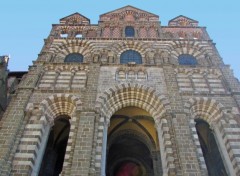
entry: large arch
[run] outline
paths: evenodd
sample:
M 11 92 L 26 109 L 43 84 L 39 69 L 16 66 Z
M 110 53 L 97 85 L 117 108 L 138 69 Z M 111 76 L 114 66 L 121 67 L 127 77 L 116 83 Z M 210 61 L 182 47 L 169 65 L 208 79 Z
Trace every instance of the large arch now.
M 72 40 L 70 39 L 66 41 L 57 42 L 53 41 L 51 48 L 48 50 L 52 53 L 55 54 L 56 58 L 62 58 L 61 62 L 62 60 L 62 63 L 64 59 L 68 54 L 75 53 L 81 53 L 84 57 L 86 61 L 91 55 L 92 50 L 93 52 L 93 47 L 92 47 L 90 42 L 83 40 Z
M 174 170 L 175 170 L 175 167 L 173 153 L 171 152 L 163 155 L 164 151 L 173 151 L 172 146 L 170 145 L 164 145 L 167 143 L 172 143 L 170 138 L 166 138 L 163 134 L 165 132 L 169 133 L 170 128 L 163 128 L 169 126 L 167 119 L 165 118 L 167 115 L 170 108 L 168 99 L 166 96 L 162 95 L 152 88 L 143 85 L 137 84 L 130 84 L 124 83 L 108 89 L 100 95 L 97 99 L 96 108 L 101 116 L 99 122 L 98 133 L 104 134 L 102 136 L 98 136 L 98 143 L 96 144 L 97 148 L 96 153 L 95 165 L 104 169 L 105 171 L 105 166 L 103 167 L 106 159 L 103 153 L 106 152 L 106 138 L 108 125 L 113 114 L 119 110 L 123 108 L 131 106 L 135 107 L 140 108 L 146 111 L 151 115 L 154 120 L 157 130 L 159 138 L 159 143 L 161 147 L 162 158 L 163 168 L 163 173 L 168 174 Z M 98 150 L 100 146 L 102 150 Z
M 73 95 L 67 94 L 55 94 L 46 98 L 40 103 L 35 102 L 33 103 L 29 103 L 26 108 L 26 114 L 28 121 L 25 127 L 23 135 L 21 138 L 22 142 L 21 141 L 18 147 L 19 152 L 15 153 L 14 162 L 13 162 L 16 167 L 21 165 L 21 162 L 17 161 L 24 161 L 28 160 L 30 163 L 22 162 L 26 164 L 23 165 L 29 165 L 29 172 L 33 175 L 38 175 L 44 153 L 47 143 L 48 139 L 51 129 L 58 118 L 64 117 L 68 117 L 68 129 L 71 134 L 69 137 L 70 140 L 67 141 L 67 145 L 68 151 L 66 151 L 65 156 L 63 169 L 62 171 L 63 173 L 70 168 L 65 167 L 65 165 L 70 165 L 72 161 L 71 156 L 73 152 L 71 152 L 72 148 L 69 146 L 73 146 L 73 143 L 76 137 L 76 131 L 77 125 L 79 118 L 76 117 L 76 112 L 82 109 L 82 103 L 79 97 Z M 21 149 L 23 147 L 29 148 L 26 155 Z M 24 141 L 34 141 L 28 144 Z
M 152 47 L 148 45 L 148 44 L 140 42 L 132 41 L 124 41 L 120 43 L 114 43 L 113 45 L 109 46 L 110 48 L 110 50 L 115 51 L 116 54 L 118 59 L 117 63 L 120 63 L 120 56 L 124 51 L 129 50 L 134 50 L 138 52 L 139 52 L 142 57 L 142 62 L 143 64 L 146 63 L 145 57 L 146 53 L 146 51 L 147 51 Z
M 171 46 L 171 55 L 173 58 L 175 62 L 175 64 L 178 64 L 178 57 L 183 54 L 186 54 L 191 55 L 197 59 L 198 64 L 203 65 L 208 65 L 209 63 L 207 62 L 210 62 L 206 60 L 206 54 L 210 55 L 212 54 L 211 47 L 206 43 L 204 44 L 197 41 L 174 41 Z
M 205 98 L 195 97 L 197 98 L 192 98 L 187 102 L 186 102 L 184 106 L 184 110 L 190 119 L 189 118 L 189 123 L 191 130 L 192 134 L 192 138 L 196 146 L 196 151 L 198 158 L 199 163 L 203 174 L 208 174 L 207 168 L 210 166 L 206 164 L 210 161 L 206 161 L 206 155 L 203 151 L 203 142 L 202 137 L 204 133 L 200 132 L 199 129 L 204 129 L 206 135 L 206 131 L 212 131 L 218 149 L 221 154 L 222 161 L 226 170 L 229 175 L 237 175 L 236 170 L 232 167 L 236 161 L 235 162 L 235 158 L 230 156 L 228 150 L 231 150 L 230 145 L 224 132 L 225 130 L 223 125 L 227 123 L 226 118 L 225 120 L 226 113 L 224 110 L 224 106 L 215 100 L 209 98 Z
M 54 120 L 57 116 L 64 115 L 68 115 L 66 116 L 72 117 L 73 113 L 77 110 L 77 111 L 82 109 L 82 104 L 81 99 L 73 95 L 67 94 L 55 94 L 51 96 L 42 101 L 40 104 L 41 109 L 49 122 L 52 124 Z

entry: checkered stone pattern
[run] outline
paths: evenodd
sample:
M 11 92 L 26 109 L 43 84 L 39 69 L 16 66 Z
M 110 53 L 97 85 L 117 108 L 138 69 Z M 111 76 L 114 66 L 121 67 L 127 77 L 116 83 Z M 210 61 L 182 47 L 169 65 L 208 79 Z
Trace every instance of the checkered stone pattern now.
M 147 31 L 145 27 L 143 27 L 139 29 L 139 37 L 142 38 L 146 38 L 147 36 Z
M 157 33 L 156 28 L 152 27 L 150 27 L 148 31 L 148 34 L 149 38 L 157 38 L 158 37 Z
M 119 27 L 115 27 L 112 32 L 112 37 L 115 38 L 120 38 L 121 36 L 121 31 Z
M 111 36 L 111 31 L 110 27 L 105 27 L 103 30 L 102 37 L 107 38 Z

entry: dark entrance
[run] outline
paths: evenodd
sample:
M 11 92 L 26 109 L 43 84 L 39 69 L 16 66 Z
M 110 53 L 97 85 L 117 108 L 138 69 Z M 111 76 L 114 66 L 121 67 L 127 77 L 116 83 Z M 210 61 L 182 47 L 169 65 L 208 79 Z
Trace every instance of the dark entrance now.
M 108 129 L 107 155 L 106 168 L 106 176 L 161 176 L 162 174 L 162 170 L 159 144 L 158 143 L 158 137 L 157 132 L 154 126 L 155 122 L 148 112 L 142 109 L 135 107 L 130 106 L 119 110 L 111 117 L 110 121 L 110 125 Z
M 196 126 L 197 132 L 199 139 L 201 147 L 203 154 L 207 167 L 209 176 L 227 176 L 227 175 L 218 147 L 214 136 L 214 132 L 209 128 L 209 124 L 202 120 L 198 119 L 194 121 L 196 121 Z
M 70 128 L 69 117 L 67 116 L 60 116 L 54 120 L 54 125 L 51 130 L 45 152 L 42 162 L 39 174 L 39 176 L 57 176 L 61 173 L 63 165 L 65 153 L 66 151 L 67 143 L 69 136 Z

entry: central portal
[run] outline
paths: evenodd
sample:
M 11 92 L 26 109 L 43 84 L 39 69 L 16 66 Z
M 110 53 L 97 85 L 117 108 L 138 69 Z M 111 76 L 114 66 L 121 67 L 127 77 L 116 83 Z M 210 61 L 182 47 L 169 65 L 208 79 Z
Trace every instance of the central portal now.
M 111 117 L 110 124 L 108 131 L 107 154 L 107 176 L 154 176 L 154 175 L 158 176 L 162 175 L 161 162 L 158 140 L 158 137 L 154 121 L 150 114 L 144 110 L 136 107 L 127 107 L 118 111 Z

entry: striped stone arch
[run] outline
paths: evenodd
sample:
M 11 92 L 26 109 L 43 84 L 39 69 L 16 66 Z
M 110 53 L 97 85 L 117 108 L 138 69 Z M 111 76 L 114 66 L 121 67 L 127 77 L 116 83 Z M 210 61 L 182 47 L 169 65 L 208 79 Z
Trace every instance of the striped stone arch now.
M 156 123 L 158 123 L 163 115 L 170 109 L 169 100 L 163 95 L 162 95 L 152 88 L 139 84 L 124 83 L 110 88 L 100 95 L 97 99 L 96 106 L 100 114 L 101 114 L 109 121 L 112 115 L 118 110 L 128 106 L 135 106 L 143 109 L 150 113 L 154 119 Z
M 74 152 L 73 151 L 77 135 L 76 131 L 77 129 L 77 125 L 79 122 L 79 117 L 77 117 L 76 112 L 82 109 L 82 103 L 79 97 L 73 96 L 75 95 L 65 94 L 55 94 L 42 101 L 40 105 L 42 109 L 42 110 L 45 114 L 44 115 L 50 126 L 52 126 L 54 122 L 54 119 L 60 115 L 66 115 L 70 117 L 69 121 L 71 125 L 70 128 L 69 137 L 66 150 L 65 156 L 62 173 L 63 175 L 68 172 L 69 172 L 71 168 L 69 167 L 72 163 L 73 154 Z
M 179 55 L 184 54 L 188 54 L 193 56 L 198 60 L 202 59 L 200 58 L 205 58 L 205 54 L 211 55 L 212 51 L 212 47 L 207 43 L 200 42 L 196 41 L 174 41 L 174 42 L 171 47 L 172 50 L 171 55 L 173 58 L 177 60 Z
M 42 110 L 46 116 L 47 120 L 52 124 L 54 120 L 57 116 L 63 115 L 67 115 L 70 117 L 72 117 L 73 113 L 77 110 L 81 110 L 82 108 L 82 104 L 81 99 L 73 95 L 67 94 L 54 94 L 41 102 L 40 105 L 40 106 Z
M 155 122 L 158 133 L 159 139 L 159 143 L 162 147 L 161 157 L 164 162 L 165 173 L 168 174 L 175 172 L 175 161 L 173 151 L 173 145 L 168 145 L 173 143 L 172 139 L 164 135 L 165 133 L 170 134 L 170 129 L 169 122 L 167 118 L 170 107 L 168 98 L 162 95 L 152 88 L 139 84 L 124 83 L 113 87 L 109 88 L 98 97 L 96 103 L 96 109 L 101 116 L 99 122 L 98 130 L 98 134 L 104 134 L 103 130 L 108 123 L 109 125 L 111 116 L 117 111 L 125 107 L 134 106 L 143 109 L 149 113 L 153 118 Z M 101 166 L 102 151 L 98 149 L 101 149 L 103 144 L 102 136 L 97 136 L 96 145 L 97 146 L 96 151 L 95 165 L 97 170 L 100 170 Z M 170 151 L 165 153 L 164 151 Z
M 120 42 L 112 45 L 111 47 L 110 45 L 110 48 L 113 52 L 114 50 L 117 56 L 118 60 L 119 63 L 120 54 L 121 55 L 124 51 L 129 50 L 134 50 L 140 53 L 141 54 L 143 63 L 145 63 L 145 54 L 151 46 L 150 46 L 147 44 L 142 42 L 130 41 L 123 41 L 125 42 Z
M 184 110 L 191 118 L 195 119 L 200 117 L 202 119 L 209 123 L 210 126 L 211 124 L 216 122 L 216 123 L 223 117 L 224 111 L 223 112 L 224 108 L 223 105 L 219 103 L 215 100 L 207 98 L 203 97 L 205 98 L 196 97 L 198 98 L 193 98 L 186 102 L 184 106 Z
M 68 40 L 54 41 L 49 50 L 49 52 L 54 53 L 57 57 L 61 57 L 65 58 L 68 54 L 73 53 L 78 53 L 82 54 L 85 58 L 89 57 L 91 55 L 91 51 L 93 50 L 90 42 L 85 40 L 79 40 L 73 39 L 75 40 L 70 39 L 66 39 Z
M 220 145 L 227 150 L 225 151 L 235 152 L 230 150 L 232 150 L 231 145 L 225 131 L 227 130 L 228 132 L 228 129 L 223 129 L 225 128 L 222 124 L 226 124 L 224 108 L 223 105 L 212 99 L 206 98 L 192 98 L 184 105 L 185 111 L 188 115 L 190 117 L 189 124 L 191 130 L 192 136 L 194 143 L 196 146 L 196 151 L 201 170 L 204 175 L 208 175 L 207 167 L 205 161 L 201 147 L 197 133 L 195 125 L 195 121 L 194 119 L 200 118 L 206 121 L 210 126 L 210 127 L 214 129 L 216 135 L 214 136 L 220 136 L 215 140 L 219 140 L 219 145 Z M 236 165 L 236 160 L 234 157 L 226 156 L 223 158 L 227 159 L 226 157 L 232 158 L 231 159 L 230 163 L 231 162 Z
M 79 119 L 76 115 L 75 111 L 81 110 L 82 101 L 77 97 L 73 95 L 67 94 L 56 94 L 47 98 L 40 103 L 39 108 L 33 106 L 35 104 L 29 103 L 26 108 L 26 114 L 28 117 L 28 121 L 25 126 L 23 134 L 21 137 L 21 141 L 18 146 L 15 155 L 13 159 L 13 168 L 18 168 L 22 167 L 26 169 L 29 174 L 34 175 L 38 175 L 39 168 L 41 165 L 42 159 L 41 159 L 44 153 L 45 147 L 51 127 L 54 125 L 54 118 L 60 115 L 66 115 L 70 117 L 69 121 L 71 125 L 70 130 L 70 134 L 65 155 L 64 163 L 63 168 L 63 172 L 67 172 L 70 168 L 67 166 L 71 165 L 72 160 L 71 159 L 73 154 L 72 149 L 73 144 L 74 146 L 74 139 L 76 139 L 76 130 Z M 13 169 L 12 173 L 13 175 L 18 174 L 18 170 Z

